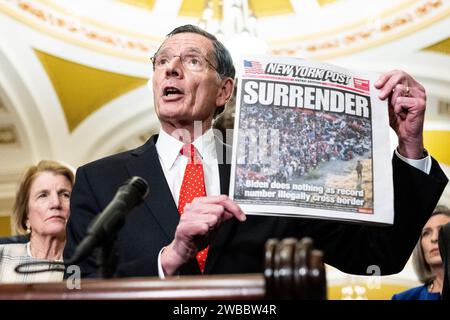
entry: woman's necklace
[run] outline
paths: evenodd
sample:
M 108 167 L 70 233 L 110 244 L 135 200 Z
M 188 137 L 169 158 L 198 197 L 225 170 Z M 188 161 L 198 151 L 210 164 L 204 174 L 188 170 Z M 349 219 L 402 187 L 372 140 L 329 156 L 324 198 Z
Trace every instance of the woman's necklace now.
M 29 257 L 37 259 L 32 253 L 31 246 L 31 241 L 29 241 L 26 245 L 26 247 L 27 253 Z M 61 262 L 63 261 L 62 256 L 61 254 L 60 257 L 56 259 L 52 260 L 50 260 L 48 261 Z

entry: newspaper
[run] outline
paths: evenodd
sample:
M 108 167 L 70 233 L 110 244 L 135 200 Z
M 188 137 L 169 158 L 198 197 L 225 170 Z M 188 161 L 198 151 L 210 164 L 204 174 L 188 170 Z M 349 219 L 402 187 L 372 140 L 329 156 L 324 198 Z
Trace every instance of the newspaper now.
M 350 70 L 324 63 L 293 58 L 262 56 L 243 58 L 237 66 L 238 80 L 230 188 L 230 195 L 247 214 L 288 216 L 380 224 L 392 224 L 394 219 L 392 169 L 387 102 L 378 98 L 379 91 L 373 86 L 378 74 Z

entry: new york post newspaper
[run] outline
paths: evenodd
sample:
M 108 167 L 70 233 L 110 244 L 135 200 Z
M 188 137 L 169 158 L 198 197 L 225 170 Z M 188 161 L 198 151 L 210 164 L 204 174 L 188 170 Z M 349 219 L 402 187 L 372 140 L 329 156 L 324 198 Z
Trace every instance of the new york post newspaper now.
M 230 189 L 230 195 L 247 214 L 291 216 L 382 224 L 392 224 L 394 216 L 392 170 L 391 160 L 392 152 L 389 141 L 389 126 L 387 102 L 378 98 L 378 91 L 374 86 L 378 74 L 350 70 L 324 63 L 299 59 L 263 56 L 265 57 L 247 57 L 238 62 L 238 79 Z

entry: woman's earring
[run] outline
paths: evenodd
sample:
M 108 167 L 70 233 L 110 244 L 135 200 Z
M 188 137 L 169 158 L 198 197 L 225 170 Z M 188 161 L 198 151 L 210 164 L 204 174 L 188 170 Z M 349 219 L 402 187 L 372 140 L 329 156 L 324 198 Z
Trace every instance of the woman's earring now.
M 31 234 L 31 227 L 29 223 L 27 223 L 26 226 L 27 227 L 26 232 L 27 234 Z

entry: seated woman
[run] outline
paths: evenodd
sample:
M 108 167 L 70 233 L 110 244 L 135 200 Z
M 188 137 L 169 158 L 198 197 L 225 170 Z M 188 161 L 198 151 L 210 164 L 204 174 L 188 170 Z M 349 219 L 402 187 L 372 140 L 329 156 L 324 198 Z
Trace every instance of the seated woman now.
M 423 285 L 405 291 L 394 295 L 391 299 L 395 300 L 440 300 L 444 277 L 443 263 L 440 254 L 438 243 L 438 237 L 440 228 L 444 225 L 450 222 L 450 209 L 442 205 L 438 205 L 425 225 L 422 230 L 421 236 L 413 252 L 413 264 L 415 271 Z
M 28 233 L 29 239 L 28 243 L 0 244 L 0 283 L 30 282 L 42 282 L 63 281 L 63 272 L 49 269 L 45 272 L 23 274 L 15 272 L 15 268 L 20 264 L 28 262 L 41 261 L 45 262 L 52 261 L 61 261 L 66 238 L 65 229 L 70 212 L 70 197 L 74 180 L 74 175 L 72 170 L 54 161 L 40 161 L 38 165 L 32 166 L 25 172 L 16 195 L 13 213 L 13 219 L 18 233 Z M 27 266 L 24 271 L 33 271 L 36 266 Z

